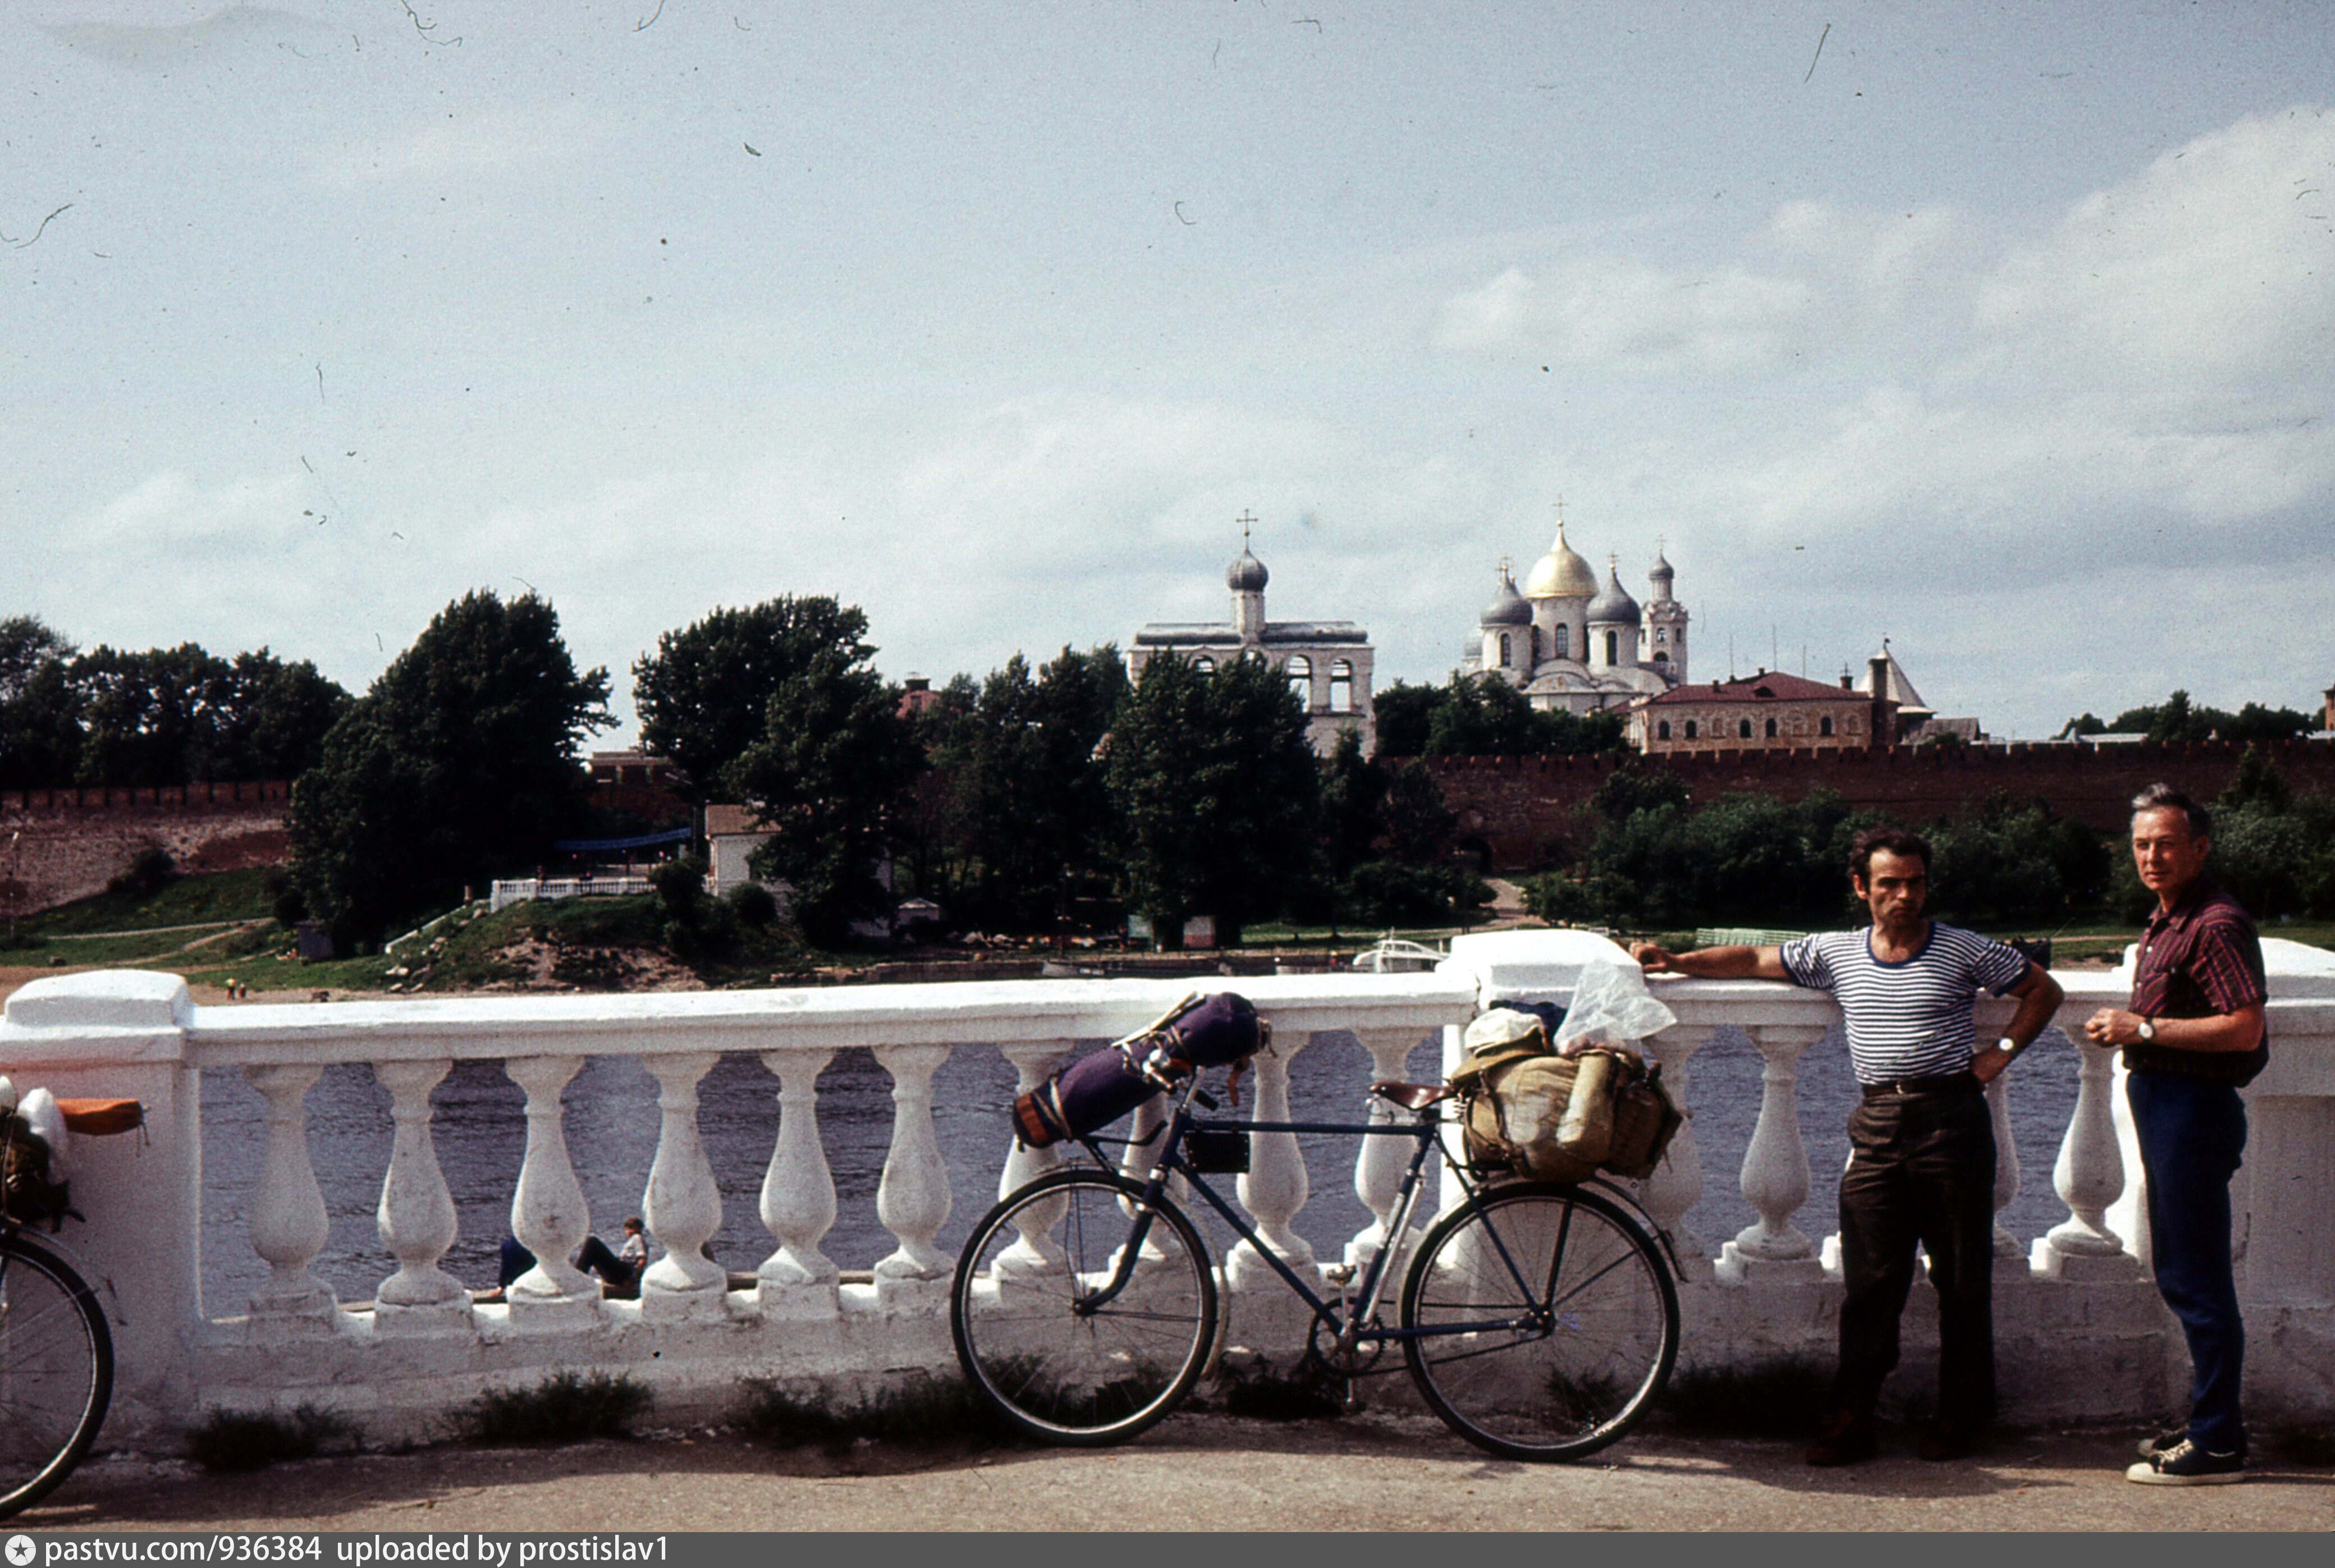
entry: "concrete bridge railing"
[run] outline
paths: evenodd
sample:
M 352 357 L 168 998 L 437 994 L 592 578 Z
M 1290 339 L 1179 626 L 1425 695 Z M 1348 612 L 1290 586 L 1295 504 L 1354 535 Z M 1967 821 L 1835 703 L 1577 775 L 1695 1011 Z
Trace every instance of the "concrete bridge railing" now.
M 0 1070 L 64 1094 L 135 1094 L 150 1107 L 148 1135 L 75 1145 L 75 1195 L 91 1222 L 67 1233 L 110 1302 L 120 1364 L 111 1437 L 170 1433 L 219 1409 L 334 1408 L 381 1439 L 426 1435 L 483 1389 L 528 1384 L 560 1369 L 624 1370 L 650 1384 L 673 1418 L 721 1418 L 747 1375 L 830 1386 L 954 1370 L 945 1315 L 952 1259 L 935 1244 L 951 1208 L 949 1169 L 934 1128 L 933 1074 L 957 1050 L 996 1050 L 1026 1089 L 1088 1042 L 1136 1028 L 1181 991 L 1172 981 L 1039 981 L 758 992 L 198 1007 L 174 976 L 127 972 L 42 980 L 15 993 L 0 1025 Z M 1796 1091 L 1798 1059 L 1837 1017 L 1824 997 L 1759 983 L 1681 982 L 1662 989 L 1680 1021 L 1651 1045 L 1691 1109 L 1695 1055 L 1720 1028 L 1742 1029 L 1762 1057 L 1761 1110 L 1733 1178 L 1757 1220 L 1715 1247 L 1694 1230 L 1699 1205 L 1735 1156 L 1699 1147 L 1691 1125 L 1641 1195 L 1685 1253 L 1686 1361 L 1714 1366 L 1830 1352 L 1838 1270 L 1806 1207 L 1812 1183 Z M 1996 1321 L 2010 1419 L 2156 1415 L 2186 1385 L 2178 1337 L 2146 1279 L 2145 1209 L 2110 1058 L 2084 1051 L 2081 1087 L 2052 1165 L 2065 1218 L 2026 1247 L 2001 1234 Z M 2279 946 L 2272 1066 L 2249 1091 L 2254 1136 L 2239 1188 L 2242 1282 L 2253 1342 L 2249 1394 L 2258 1406 L 2322 1422 L 2335 1412 L 2335 1214 L 2320 1195 L 2335 1159 L 2335 960 Z M 1564 997 L 1597 941 L 1565 933 L 1505 933 L 1462 939 L 1437 973 L 1267 977 L 1237 982 L 1274 1025 L 1275 1055 L 1259 1060 L 1255 1106 L 1265 1117 L 1286 1106 L 1292 1070 L 1314 1036 L 1352 1031 L 1379 1077 L 1395 1077 L 1419 1040 L 1442 1030 L 1448 1053 L 1480 1002 L 1502 996 Z M 635 1057 L 657 1082 L 657 1141 L 641 1210 L 661 1251 L 633 1302 L 609 1300 L 566 1262 L 588 1228 L 562 1096 L 586 1058 Z M 526 1147 L 510 1202 L 509 1230 L 541 1260 L 498 1304 L 480 1304 L 441 1264 L 457 1238 L 456 1210 L 433 1145 L 432 1091 L 457 1060 L 496 1061 L 525 1095 Z M 386 1090 L 393 1135 L 379 1179 L 378 1234 L 396 1266 L 362 1303 L 340 1302 L 315 1270 L 329 1231 L 315 1162 L 344 1157 L 308 1125 L 305 1099 L 325 1066 L 363 1063 Z M 202 1286 L 200 1075 L 242 1074 L 266 1101 L 265 1157 L 243 1221 L 268 1274 L 246 1301 L 207 1302 Z M 838 1206 L 819 1118 L 820 1071 L 842 1051 L 867 1051 L 888 1077 L 894 1108 L 875 1208 L 892 1248 L 858 1279 L 823 1250 Z M 705 1252 L 722 1221 L 721 1193 L 698 1127 L 697 1086 L 723 1055 L 755 1058 L 769 1073 L 774 1115 L 757 1209 L 770 1248 L 742 1289 Z M 1343 1245 L 1350 1256 L 1381 1244 L 1400 1167 L 1390 1140 L 1370 1140 L 1349 1171 L 1309 1171 L 1294 1137 L 1259 1135 L 1240 1196 L 1269 1244 L 1291 1260 L 1327 1264 L 1293 1228 L 1317 1179 L 1347 1180 L 1375 1219 Z M 1276 1356 L 1302 1350 L 1304 1331 L 1278 1281 L 1237 1253 L 1224 1261 L 1234 1340 Z M 2065 1026 L 2125 994 L 2117 976 L 2068 973 Z M 1001 1116 L 995 1157 L 1001 1191 L 1028 1179 L 1055 1156 L 1012 1147 Z M 1999 1091 L 2000 1207 L 2025 1178 Z M 1908 1361 L 1923 1343 L 1918 1300 Z

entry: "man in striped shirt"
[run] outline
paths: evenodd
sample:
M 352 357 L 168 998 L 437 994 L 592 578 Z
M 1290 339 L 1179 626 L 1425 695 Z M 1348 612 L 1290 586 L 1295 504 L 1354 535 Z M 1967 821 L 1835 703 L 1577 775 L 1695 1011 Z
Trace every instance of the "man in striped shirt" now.
M 1853 1152 L 1839 1187 L 1841 1259 L 1845 1287 L 1833 1411 L 1806 1455 L 1811 1466 L 1856 1463 L 1878 1452 L 1874 1413 L 1882 1383 L 1899 1358 L 1899 1320 L 1913 1281 L 1917 1246 L 1927 1252 L 1940 1310 L 1940 1407 L 1917 1451 L 1925 1459 L 1962 1458 L 1984 1447 L 1995 1409 L 1991 1305 L 1995 1147 L 1983 1089 L 2048 1025 L 2063 994 L 2041 968 L 2006 945 L 1923 918 L 1931 851 L 1920 837 L 1892 827 L 1860 833 L 1851 848 L 1851 886 L 1872 915 L 1870 929 L 1817 934 L 1778 947 L 1718 947 L 1675 954 L 1642 942 L 1632 949 L 1646 970 L 1706 977 L 1784 980 L 1832 993 L 1842 1008 L 1852 1065 L 1865 1097 L 1848 1125 Z M 1976 1050 L 1972 1006 L 1979 988 L 2020 1001 L 2007 1032 L 1984 1052 Z

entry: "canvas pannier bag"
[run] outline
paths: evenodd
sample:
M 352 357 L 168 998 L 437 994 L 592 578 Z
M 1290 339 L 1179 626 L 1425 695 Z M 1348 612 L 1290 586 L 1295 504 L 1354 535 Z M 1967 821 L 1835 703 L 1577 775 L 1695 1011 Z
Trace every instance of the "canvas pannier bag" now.
M 1603 1169 L 1631 1179 L 1651 1175 L 1683 1118 L 1658 1078 L 1633 1050 L 1594 1047 L 1571 1059 L 1553 1055 L 1536 1033 L 1482 1054 L 1452 1072 L 1450 1081 L 1466 1097 L 1462 1122 L 1463 1145 L 1469 1163 L 1540 1180 L 1578 1182 Z

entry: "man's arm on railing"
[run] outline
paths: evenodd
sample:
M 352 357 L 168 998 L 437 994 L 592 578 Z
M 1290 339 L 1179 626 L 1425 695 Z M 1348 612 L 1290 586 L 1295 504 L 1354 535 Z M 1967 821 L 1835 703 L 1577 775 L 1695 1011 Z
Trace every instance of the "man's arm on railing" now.
M 1779 946 L 1714 946 L 1675 954 L 1651 942 L 1632 943 L 1629 952 L 1649 973 L 1672 973 L 1699 978 L 1732 979 L 1753 978 L 1781 981 L 1789 979 L 1782 964 Z

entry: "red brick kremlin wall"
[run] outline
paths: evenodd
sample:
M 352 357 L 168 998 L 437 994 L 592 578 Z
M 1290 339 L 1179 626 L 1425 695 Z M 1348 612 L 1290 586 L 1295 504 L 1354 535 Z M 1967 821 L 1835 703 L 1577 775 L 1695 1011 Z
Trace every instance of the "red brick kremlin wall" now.
M 1761 793 L 1795 800 L 1821 787 L 1834 789 L 1852 808 L 1875 808 L 1910 824 L 1958 816 L 2001 789 L 2020 802 L 2041 799 L 2061 816 L 2109 833 L 2127 828 L 2129 799 L 2146 784 L 2163 779 L 2208 802 L 2230 782 L 2244 747 L 2230 742 L 2206 742 L 2182 746 L 2126 745 L 2101 748 L 2042 745 L 1948 750 L 1928 747 L 1885 751 L 1707 751 L 1633 760 L 1644 768 L 1671 772 L 1686 781 L 1691 808 L 1732 793 Z M 1553 843 L 1577 846 L 1594 825 L 1574 817 L 1618 763 L 1615 758 L 1430 758 L 1426 760 L 1458 822 L 1458 839 L 1489 850 L 1492 869 L 1502 874 L 1531 870 Z M 2270 744 L 2264 750 L 2297 792 L 2335 790 L 2335 741 L 2297 740 Z
M 0 791 L 0 911 L 24 915 L 101 892 L 141 851 L 157 846 L 169 852 L 183 872 L 210 872 L 281 864 L 289 855 L 284 823 L 291 789 L 286 781 L 135 789 L 97 788 Z

